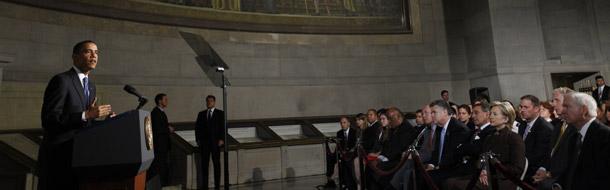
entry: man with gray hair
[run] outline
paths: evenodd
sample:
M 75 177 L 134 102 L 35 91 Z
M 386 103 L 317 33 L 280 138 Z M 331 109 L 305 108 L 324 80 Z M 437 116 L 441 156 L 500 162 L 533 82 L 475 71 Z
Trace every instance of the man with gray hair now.
M 554 90 L 551 104 L 559 117 L 552 121 L 553 129 L 552 137 L 551 141 L 553 146 L 551 150 L 548 154 L 549 158 L 541 162 L 540 166 L 533 177 L 533 183 L 538 185 L 535 188 L 544 190 L 552 188 L 552 184 L 566 172 L 567 168 L 567 163 L 569 159 L 569 143 L 567 139 L 573 138 L 579 132 L 573 127 L 569 127 L 565 120 L 563 118 L 563 107 L 564 97 L 566 93 L 575 92 L 571 89 L 566 87 L 560 87 Z
M 566 95 L 564 100 L 562 113 L 567 123 L 578 130 L 578 132 L 575 138 L 570 139 L 570 159 L 568 162 L 568 172 L 557 180 L 557 183 L 553 184 L 553 189 L 605 189 L 610 187 L 610 156 L 610 128 L 596 120 L 597 112 L 597 105 L 595 99 L 587 94 L 571 92 Z
M 462 162 L 462 158 L 455 156 L 457 147 L 463 140 L 466 136 L 468 129 L 464 124 L 455 118 L 451 117 L 448 110 L 452 108 L 450 106 L 445 100 L 435 100 L 430 105 L 432 112 L 432 116 L 437 127 L 437 131 L 435 133 L 436 145 L 435 149 L 432 153 L 432 157 L 428 164 L 427 170 L 428 170 L 435 184 L 440 187 L 444 179 L 447 179 L 448 172 L 458 166 Z

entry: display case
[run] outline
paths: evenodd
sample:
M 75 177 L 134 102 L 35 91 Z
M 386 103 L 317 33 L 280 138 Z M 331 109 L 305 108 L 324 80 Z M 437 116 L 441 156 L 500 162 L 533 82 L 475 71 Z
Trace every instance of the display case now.
M 317 130 L 312 126 L 301 119 L 286 119 L 284 120 L 271 120 L 263 121 L 263 124 L 267 126 L 276 134 L 281 138 L 282 144 L 287 145 L 293 145 L 308 144 L 321 143 L 324 139 L 324 135 Z
M 321 133 L 326 137 L 330 137 L 334 138 L 339 130 L 341 130 L 340 117 L 331 117 L 327 118 L 323 118 L 309 119 L 305 121 L 309 123 L 314 127 Z
M 228 134 L 235 140 L 240 143 L 240 148 L 248 149 L 255 148 L 263 148 L 268 147 L 279 146 L 281 142 L 279 137 L 271 130 L 263 125 L 259 122 L 253 121 L 233 121 L 228 123 Z

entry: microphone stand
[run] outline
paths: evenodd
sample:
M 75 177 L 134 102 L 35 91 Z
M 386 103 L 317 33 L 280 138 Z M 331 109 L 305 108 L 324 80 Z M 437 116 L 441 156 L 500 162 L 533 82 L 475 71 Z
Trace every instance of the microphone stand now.
M 229 190 L 229 176 L 228 151 L 228 141 L 227 134 L 228 136 L 227 120 L 228 122 L 227 114 L 228 112 L 227 107 L 227 87 L 225 79 L 225 72 L 224 74 L 225 69 L 222 67 L 217 67 L 215 72 L 220 72 L 222 76 L 222 80 L 223 98 L 224 120 L 224 132 L 225 130 L 224 137 L 224 154 L 223 158 L 224 164 L 224 188 L 225 190 Z
M 139 104 L 137 108 L 135 109 L 138 110 L 144 106 L 147 102 L 148 101 L 146 97 L 142 96 L 143 97 L 139 98 Z

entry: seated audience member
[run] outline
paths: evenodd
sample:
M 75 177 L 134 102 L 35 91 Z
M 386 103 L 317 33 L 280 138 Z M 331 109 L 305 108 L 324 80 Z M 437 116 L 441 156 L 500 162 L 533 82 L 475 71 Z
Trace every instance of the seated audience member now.
M 390 129 L 387 141 L 384 146 L 380 154 L 371 153 L 370 156 L 375 156 L 378 158 L 370 163 L 372 166 L 384 171 L 388 171 L 391 170 L 398 165 L 402 158 L 403 152 L 407 150 L 408 146 L 417 138 L 417 132 L 403 117 L 403 115 L 398 108 L 389 108 L 386 114 L 390 122 Z M 382 185 L 382 189 L 391 188 L 391 180 L 394 174 L 386 175 L 381 175 L 375 172 L 375 180 L 378 184 Z
M 566 174 L 557 179 L 557 183 L 553 185 L 553 189 L 565 189 L 569 190 L 590 189 L 608 189 L 610 185 L 610 129 L 595 119 L 597 106 L 595 100 L 589 94 L 573 92 L 566 94 L 563 105 L 564 109 L 562 113 L 566 122 L 572 127 L 576 128 L 578 132 L 576 138 L 570 139 L 570 158 L 567 163 L 568 167 Z
M 520 114 L 518 114 L 517 106 L 516 108 L 513 103 L 507 100 L 503 100 L 502 102 L 505 102 L 509 104 L 513 109 L 514 111 L 515 109 L 517 113 L 514 123 L 513 121 L 513 126 L 512 131 L 516 133 L 519 133 L 519 127 L 521 124 L 523 120 L 521 118 Z
M 457 116 L 459 120 L 467 126 L 469 130 L 474 130 L 475 126 L 473 122 L 470 121 L 471 115 L 471 107 L 465 104 L 463 104 L 458 107 L 458 109 Z
M 431 110 L 429 105 L 425 105 L 421 111 L 424 122 L 423 127 L 427 131 L 424 131 L 420 140 L 418 150 L 419 155 L 422 162 L 428 162 L 430 159 L 432 150 L 434 149 L 434 131 L 436 128 L 434 124 L 434 121 L 431 116 Z M 408 189 L 410 184 L 413 165 L 412 161 L 410 156 L 409 159 L 394 175 L 391 181 L 391 183 L 394 189 Z M 406 154 L 407 152 L 403 153 Z
M 599 120 L 604 124 L 607 126 L 610 126 L 610 106 L 606 106 L 604 112 L 603 111 L 603 116 L 602 120 Z
M 540 102 L 537 97 L 530 95 L 526 95 L 521 98 L 521 102 L 519 106 L 519 112 L 521 116 L 525 121 L 519 128 L 519 135 L 521 135 L 526 147 L 526 156 L 528 160 L 528 166 L 524 181 L 530 184 L 533 184 L 533 180 L 532 176 L 534 176 L 537 170 L 541 166 L 541 162 L 548 157 L 552 146 L 551 140 L 553 129 L 552 125 L 538 115 L 540 115 Z
M 366 123 L 362 125 L 369 126 L 363 129 L 359 135 L 360 142 L 362 146 L 367 154 L 372 152 L 375 145 L 376 138 L 376 134 L 379 128 L 379 124 L 377 120 L 376 110 L 372 109 L 368 109 L 366 116 Z M 358 158 L 354 162 L 354 172 L 356 181 L 358 184 L 358 189 L 361 189 L 360 185 L 363 183 L 360 183 L 362 177 L 362 170 L 365 170 L 365 174 L 367 178 L 373 177 L 370 170 L 366 170 Z M 358 119 L 358 123 L 360 126 L 361 117 L 364 117 L 360 113 L 357 117 Z
M 495 132 L 487 136 L 484 141 L 483 152 L 490 152 L 495 153 L 495 157 L 505 166 L 512 175 L 519 176 L 523 171 L 525 163 L 525 146 L 523 141 L 519 135 L 511 131 L 512 126 L 516 113 L 509 104 L 504 102 L 492 102 L 490 116 L 490 127 L 494 128 Z M 472 175 L 450 178 L 445 183 L 443 189 L 458 190 L 466 189 L 472 177 Z M 505 176 L 500 171 L 496 169 L 496 176 L 492 176 L 498 180 L 499 189 L 516 189 L 517 186 Z M 489 182 L 486 170 L 482 170 L 476 183 L 473 189 L 489 189 L 490 181 Z
M 352 158 L 352 154 L 356 154 L 355 149 L 356 142 L 357 138 L 357 129 L 351 127 L 348 117 L 341 117 L 341 125 L 342 129 L 337 132 L 337 138 L 339 142 L 338 143 L 342 149 L 342 152 L 336 152 L 340 155 L 346 155 L 342 160 L 341 156 L 339 159 L 340 166 L 339 173 L 339 177 L 342 181 L 344 186 L 340 188 L 355 189 L 357 186 L 355 181 L 353 178 L 353 159 L 348 162 L 344 161 L 343 159 L 347 159 L 348 160 Z
M 575 137 L 578 132 L 576 128 L 568 126 L 568 125 L 563 118 L 562 114 L 559 114 L 559 117 L 551 122 L 553 128 L 552 143 L 553 147 L 549 153 L 550 157 L 542 162 L 541 161 L 541 166 L 533 177 L 533 183 L 536 184 L 536 188 L 540 190 L 550 190 L 554 181 L 566 173 L 569 156 L 569 140 Z M 563 107 L 564 95 L 574 91 L 566 87 L 561 87 L 554 90 L 551 104 L 556 112 L 561 113 L 563 112 Z
M 457 146 L 456 152 L 456 156 L 464 160 L 455 167 L 447 169 L 440 169 L 436 172 L 431 172 L 431 177 L 442 183 L 444 181 L 448 178 L 473 174 L 476 170 L 476 165 L 483 148 L 483 142 L 486 137 L 496 131 L 494 127 L 489 127 L 490 106 L 486 103 L 481 104 L 476 104 L 473 108 L 473 117 L 472 119 L 476 126 L 475 129 L 468 131 L 466 137 L 461 144 Z
M 428 170 L 431 176 L 440 176 L 437 178 L 433 178 L 434 182 L 437 186 L 441 185 L 443 179 L 440 175 L 445 171 L 458 166 L 462 161 L 462 159 L 455 156 L 457 146 L 462 143 L 468 130 L 466 126 L 461 122 L 454 118 L 450 117 L 448 111 L 450 108 L 446 101 L 436 100 L 430 104 L 432 112 L 432 116 L 437 127 L 436 136 L 436 146 L 434 151 L 433 151 L 431 160 L 428 162 L 426 170 Z
M 421 109 L 417 109 L 419 110 L 416 110 L 416 116 L 415 120 L 416 122 L 416 126 L 413 126 L 420 131 L 423 130 L 424 126 L 425 127 L 424 123 L 425 124 L 423 117 L 423 114 Z
M 554 113 L 554 109 L 550 103 L 546 102 L 541 102 L 540 113 L 540 117 L 544 118 L 549 123 L 555 119 L 555 115 L 552 113 Z

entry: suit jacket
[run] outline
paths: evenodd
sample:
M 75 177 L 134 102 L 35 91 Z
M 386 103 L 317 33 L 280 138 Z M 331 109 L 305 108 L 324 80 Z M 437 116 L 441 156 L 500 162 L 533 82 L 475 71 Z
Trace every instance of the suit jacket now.
M 552 177 L 556 179 L 560 178 L 568 168 L 568 163 L 570 155 L 569 150 L 569 140 L 577 136 L 578 131 L 573 127 L 567 125 L 563 135 L 562 136 L 561 141 L 557 144 L 557 148 L 555 154 L 549 157 L 541 163 L 541 166 L 546 168 L 546 170 L 550 172 Z M 561 129 L 564 122 L 560 119 L 556 119 L 551 122 L 553 126 L 552 145 L 554 147 L 557 142 L 561 133 Z M 548 154 L 551 155 L 553 149 L 552 147 Z
M 403 121 L 400 125 L 395 128 L 391 128 L 389 134 L 387 141 L 384 145 L 381 155 L 387 157 L 389 161 L 383 162 L 378 163 L 377 168 L 384 170 L 388 170 L 394 167 L 399 163 L 402 158 L 402 153 L 407 150 L 408 146 L 412 144 L 416 139 L 418 134 L 416 129 L 413 128 L 407 121 Z
M 524 143 L 522 139 L 518 134 L 514 133 L 506 127 L 500 130 L 496 130 L 485 138 L 485 142 L 483 148 L 483 152 L 492 152 L 496 154 L 496 158 L 508 169 L 508 171 L 516 176 L 520 176 L 523 171 L 525 163 L 525 149 Z M 499 180 L 509 180 L 498 170 Z M 507 189 L 509 188 L 503 187 L 498 188 L 501 189 Z M 489 126 L 489 128 L 496 129 L 493 127 Z M 512 182 L 508 184 L 513 185 Z
M 349 157 L 351 157 L 352 153 L 349 151 L 351 150 L 355 147 L 357 138 L 357 129 L 352 127 L 350 127 L 347 140 L 346 142 L 345 132 L 342 129 L 337 132 L 337 139 L 339 140 L 338 144 L 339 142 L 341 145 L 342 150 L 345 151 L 345 155 Z
M 421 139 L 420 140 L 419 145 L 421 145 L 418 150 L 421 159 L 424 163 L 429 161 L 431 157 L 432 152 L 435 148 L 436 137 L 434 134 L 435 131 L 433 131 L 432 126 L 428 126 L 424 125 L 421 128 L 425 129 L 424 133 Z M 429 148 L 427 152 L 426 149 L 428 148 L 429 145 Z
M 570 139 L 570 155 L 573 155 L 569 164 L 569 172 L 565 175 L 561 176 L 557 181 L 564 189 L 605 189 L 610 187 L 610 127 L 605 126 L 601 122 L 594 120 L 591 124 L 588 129 L 581 147 L 580 148 L 580 154 L 577 153 L 576 145 L 576 141 L 578 137 Z
M 430 163 L 441 168 L 447 168 L 451 167 L 456 166 L 462 161 L 461 158 L 457 158 L 456 153 L 457 146 L 462 143 L 465 137 L 468 130 L 466 126 L 461 122 L 455 118 L 451 118 L 448 122 L 443 145 L 443 151 L 440 165 L 438 165 L 439 161 L 440 147 L 440 142 L 441 138 L 436 139 L 436 145 L 435 149 L 432 153 L 432 157 Z M 442 130 L 443 129 L 437 126 L 437 131 L 434 132 L 438 134 L 434 136 L 440 137 Z
M 553 132 L 553 126 L 549 123 L 542 117 L 538 117 L 531 128 L 526 138 L 525 142 L 526 152 L 526 156 L 528 160 L 528 167 L 525 178 L 526 180 L 530 180 L 535 173 L 541 165 L 543 160 L 547 159 L 551 150 L 554 145 L 551 139 Z M 522 123 L 519 127 L 519 134 L 522 138 L 527 127 L 527 123 Z
M 463 158 L 463 157 L 467 156 L 471 157 L 468 160 L 468 164 L 474 166 L 479 157 L 482 152 L 485 138 L 496 131 L 495 127 L 489 125 L 482 130 L 481 130 L 477 136 L 480 138 L 475 140 L 475 134 L 476 130 L 471 130 L 466 133 L 466 138 L 464 138 L 461 144 L 457 147 L 456 151 L 456 155 L 457 159 Z
M 225 131 L 224 126 L 224 112 L 218 109 L 214 109 L 211 119 L 208 119 L 209 109 L 199 112 L 196 123 L 195 132 L 196 136 L 196 140 L 200 142 L 201 146 L 208 145 L 206 146 L 215 145 L 216 148 L 219 140 L 224 140 Z M 229 142 L 225 142 L 224 141 L 225 145 Z
M 601 101 L 600 103 L 599 98 L 599 88 L 593 91 L 592 95 L 595 100 L 596 100 L 598 107 L 601 107 L 601 104 L 606 101 L 609 100 L 610 89 L 609 86 L 605 85 L 604 86 L 602 94 Z
M 159 107 L 155 107 L 151 113 L 151 121 L 153 133 L 154 148 L 154 152 L 168 152 L 171 147 L 170 136 L 168 119 L 165 113 Z
M 362 138 L 363 146 L 367 153 L 369 153 L 373 152 L 374 147 L 378 137 L 377 135 L 378 129 L 379 131 L 380 126 L 379 122 L 375 122 L 374 124 L 366 129 L 364 130 Z
M 93 120 L 82 121 L 82 114 L 87 108 L 96 96 L 96 88 L 94 83 L 89 80 L 89 100 L 87 103 L 83 86 L 75 70 L 73 68 L 68 71 L 55 75 L 48 84 L 45 91 L 41 114 L 42 126 L 44 130 L 43 141 L 39 149 L 37 172 L 41 178 L 39 186 L 53 188 L 54 184 L 62 186 L 68 184 L 76 184 L 69 177 L 71 174 L 72 146 L 73 138 L 76 130 L 81 128 L 89 124 L 92 124 Z M 64 182 L 58 181 L 50 181 L 42 180 L 48 177 L 57 177 L 47 175 L 67 175 Z

